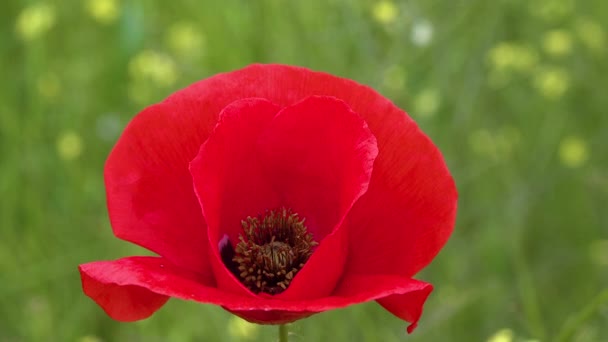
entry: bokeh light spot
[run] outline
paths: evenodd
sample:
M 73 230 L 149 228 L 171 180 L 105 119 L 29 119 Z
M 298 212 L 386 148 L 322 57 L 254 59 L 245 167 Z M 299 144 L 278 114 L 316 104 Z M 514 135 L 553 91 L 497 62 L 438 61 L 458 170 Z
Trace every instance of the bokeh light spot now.
M 571 34 L 567 31 L 563 30 L 554 30 L 545 34 L 543 41 L 543 48 L 547 54 L 557 57 L 562 56 L 569 54 L 572 50 L 572 38 Z
M 372 12 L 374 19 L 378 22 L 382 24 L 389 24 L 393 23 L 396 19 L 399 13 L 397 6 L 391 1 L 378 1 L 374 6 Z
M 389 67 L 384 71 L 383 80 L 383 85 L 390 90 L 395 91 L 399 91 L 404 89 L 405 85 L 405 81 L 406 77 L 404 68 L 399 65 L 393 65 Z
M 489 338 L 488 338 L 487 342 L 512 342 L 514 337 L 514 332 L 510 329 L 501 329 Z
M 527 46 L 521 44 L 510 42 L 501 42 L 490 50 L 487 55 L 487 60 L 492 68 L 499 71 L 510 71 L 527 72 L 532 70 L 538 64 L 538 55 L 535 50 Z
M 430 117 L 434 115 L 440 106 L 441 102 L 440 94 L 438 90 L 433 88 L 428 88 L 421 91 L 416 97 L 414 101 L 414 107 L 416 115 L 423 117 Z
M 177 68 L 173 60 L 165 54 L 150 50 L 144 50 L 135 56 L 129 63 L 129 70 L 131 77 L 137 81 L 151 81 L 156 85 L 162 87 L 167 87 L 173 85 L 177 79 Z
M 20 13 L 16 21 L 16 31 L 21 38 L 26 41 L 31 41 L 43 35 L 54 26 L 56 17 L 55 9 L 50 4 L 44 3 L 38 3 L 27 7 Z
M 194 23 L 180 21 L 170 26 L 165 37 L 167 45 L 171 51 L 180 56 L 185 57 L 195 57 L 200 56 L 203 52 L 205 44 L 205 38 L 202 32 L 198 29 Z
M 60 158 L 67 161 L 73 160 L 79 157 L 83 150 L 83 143 L 81 137 L 73 131 L 66 131 L 59 136 L 56 143 L 57 152 Z
M 605 47 L 605 33 L 600 24 L 592 20 L 580 18 L 575 23 L 575 29 L 578 37 L 581 41 L 589 50 L 597 52 L 602 51 Z
M 102 24 L 110 24 L 116 21 L 120 13 L 120 9 L 119 4 L 117 0 L 87 0 L 86 5 L 86 9 L 89 14 L 97 21 Z
M 230 335 L 234 338 L 241 339 L 255 339 L 259 332 L 259 325 L 248 322 L 236 316 L 232 316 L 228 323 L 228 331 Z
M 80 342 L 101 342 L 104 341 L 100 338 L 96 336 L 92 335 L 86 335 L 82 337 L 77 341 Z
M 555 99 L 560 97 L 569 89 L 569 76 L 566 70 L 559 68 L 546 68 L 538 70 L 534 78 L 534 85 L 539 92 L 545 97 L 551 99 Z
M 432 42 L 433 36 L 434 31 L 433 26 L 429 21 L 425 20 L 419 20 L 414 23 L 412 28 L 411 37 L 412 43 L 417 46 L 423 47 L 428 45 Z
M 521 139 L 521 133 L 516 127 L 510 126 L 504 126 L 494 132 L 492 132 L 486 129 L 480 129 L 474 132 L 470 135 L 468 140 L 471 150 L 479 156 L 488 158 L 494 161 L 506 161 L 513 155 L 516 149 L 520 145 Z
M 586 142 L 582 139 L 578 137 L 571 136 L 566 138 L 560 143 L 559 150 L 559 157 L 561 162 L 566 166 L 572 168 L 576 168 L 584 165 L 587 160 L 589 156 L 588 148 Z

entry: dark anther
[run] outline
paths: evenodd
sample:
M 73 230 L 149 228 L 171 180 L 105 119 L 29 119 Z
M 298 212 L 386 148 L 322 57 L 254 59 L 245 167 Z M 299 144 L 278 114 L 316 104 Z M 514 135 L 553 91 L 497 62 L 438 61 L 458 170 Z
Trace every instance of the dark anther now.
M 265 215 L 252 218 L 248 217 L 242 223 L 243 233 L 234 249 L 226 235 L 220 242 L 220 253 L 224 263 L 242 283 L 255 293 L 264 292 L 270 294 L 277 294 L 283 292 L 313 253 L 316 243 L 304 224 L 304 219 L 300 219 L 298 215 L 285 208 L 268 211 Z

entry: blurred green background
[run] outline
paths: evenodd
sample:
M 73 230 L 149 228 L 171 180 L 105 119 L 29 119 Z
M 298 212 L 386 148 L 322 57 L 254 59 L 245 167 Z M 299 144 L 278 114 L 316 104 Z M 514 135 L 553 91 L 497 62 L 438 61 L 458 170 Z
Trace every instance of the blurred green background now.
M 104 161 L 124 126 L 140 109 L 195 81 L 254 62 L 276 62 L 300 65 L 346 77 L 374 87 L 408 112 L 442 149 L 460 192 L 458 221 L 453 237 L 431 266 L 417 276 L 436 285 L 418 329 L 408 337 L 404 324 L 373 302 L 319 314 L 291 325 L 292 341 L 608 341 L 608 36 L 608 1 L 541 0 L 369 1 L 319 0 L 296 1 L 100 0 L 31 1 L 3 0 L 0 9 L 0 341 L 275 341 L 277 327 L 250 325 L 213 306 L 173 300 L 148 320 L 129 324 L 114 322 L 81 292 L 77 264 L 145 253 L 142 249 L 114 238 L 107 219 L 102 172 Z

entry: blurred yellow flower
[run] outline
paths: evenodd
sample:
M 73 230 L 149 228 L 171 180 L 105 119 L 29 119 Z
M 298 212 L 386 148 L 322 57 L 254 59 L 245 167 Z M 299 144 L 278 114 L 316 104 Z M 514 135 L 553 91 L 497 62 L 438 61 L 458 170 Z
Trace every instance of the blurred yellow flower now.
M 433 116 L 438 109 L 441 103 L 440 92 L 436 89 L 432 88 L 428 88 L 423 90 L 418 94 L 414 100 L 414 109 L 417 116 L 422 117 L 429 117 Z
M 518 43 L 508 42 L 501 42 L 490 50 L 487 55 L 487 59 L 492 67 L 498 70 L 511 70 L 523 72 L 532 70 L 538 63 L 538 56 L 535 50 L 527 46 Z
M 241 340 L 246 339 L 255 339 L 259 332 L 259 325 L 248 322 L 236 316 L 231 316 L 231 317 L 228 323 L 228 331 L 230 335 L 234 338 Z
M 118 17 L 120 13 L 120 8 L 117 0 L 86 0 L 86 10 L 94 19 L 100 23 L 105 24 L 110 24 L 114 22 Z
M 536 88 L 542 95 L 550 99 L 555 99 L 561 97 L 566 92 L 569 87 L 569 76 L 567 71 L 561 68 L 544 68 L 537 71 L 533 81 Z
M 600 24 L 591 20 L 580 18 L 575 23 L 575 29 L 578 37 L 587 48 L 593 51 L 601 51 L 605 46 L 605 33 Z
M 138 81 L 152 81 L 156 86 L 167 87 L 173 85 L 177 79 L 177 68 L 173 60 L 166 55 L 150 50 L 144 50 L 135 56 L 129 63 L 129 70 L 131 77 Z
M 521 138 L 520 130 L 512 126 L 506 126 L 501 128 L 496 132 L 491 132 L 486 129 L 481 129 L 474 132 L 469 136 L 469 145 L 473 152 L 481 156 L 488 157 L 495 161 L 505 160 L 509 159 L 520 142 Z
M 571 35 L 568 31 L 564 30 L 555 30 L 547 32 L 544 36 L 543 41 L 543 47 L 546 53 L 553 56 L 557 57 L 562 56 L 569 54 L 572 50 L 572 39 Z
M 385 24 L 389 24 L 393 23 L 396 19 L 399 13 L 397 6 L 391 1 L 384 0 L 376 3 L 373 7 L 372 12 L 374 19 L 380 23 Z
M 489 338 L 488 338 L 487 342 L 512 342 L 514 333 L 511 329 L 501 329 Z
M 22 11 L 17 18 L 16 23 L 16 30 L 18 35 L 25 41 L 31 41 L 43 35 L 54 26 L 56 17 L 55 9 L 49 4 L 40 2 L 29 6 L 22 10 Z
M 383 76 L 383 85 L 387 88 L 394 91 L 399 91 L 404 89 L 405 85 L 405 71 L 401 65 L 392 65 L 385 70 Z
M 56 98 L 59 94 L 61 90 L 61 84 L 59 79 L 57 75 L 53 73 L 47 73 L 38 77 L 36 84 L 37 89 L 40 95 L 45 98 L 50 99 Z
M 57 151 L 60 158 L 67 161 L 73 160 L 77 158 L 81 155 L 83 148 L 83 143 L 81 137 L 73 131 L 66 131 L 61 134 L 58 138 L 56 144 Z
M 82 337 L 77 341 L 80 342 L 101 342 L 104 341 L 100 338 L 96 336 L 92 335 L 87 335 Z
M 588 148 L 586 142 L 582 139 L 578 137 L 571 136 L 562 140 L 559 147 L 559 157 L 561 162 L 566 166 L 572 168 L 576 168 L 582 166 L 587 160 L 589 156 Z
M 175 23 L 169 27 L 165 38 L 167 46 L 176 54 L 185 57 L 195 57 L 200 55 L 204 49 L 205 41 L 204 36 L 194 23 L 184 21 Z

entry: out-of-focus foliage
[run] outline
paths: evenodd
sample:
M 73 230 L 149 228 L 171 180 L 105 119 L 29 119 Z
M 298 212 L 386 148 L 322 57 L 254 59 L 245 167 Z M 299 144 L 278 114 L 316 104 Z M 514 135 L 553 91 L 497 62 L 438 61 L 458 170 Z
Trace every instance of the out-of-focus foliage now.
M 452 239 L 430 267 L 417 276 L 436 285 L 417 332 L 406 337 L 405 324 L 373 303 L 316 315 L 292 325 L 293 341 L 555 341 L 608 341 L 608 64 L 608 2 L 601 0 L 482 1 L 394 0 L 221 1 L 65 0 L 1 1 L 0 6 L 0 330 L 0 341 L 216 341 L 275 340 L 276 328 L 248 324 L 215 307 L 174 300 L 148 320 L 130 324 L 116 323 L 80 292 L 77 263 L 147 253 L 113 237 L 106 214 L 102 172 L 105 159 L 124 126 L 140 109 L 201 78 L 256 62 L 276 62 L 299 65 L 340 75 L 373 86 L 408 112 L 441 148 L 458 184 L 460 196 L 458 222 Z

